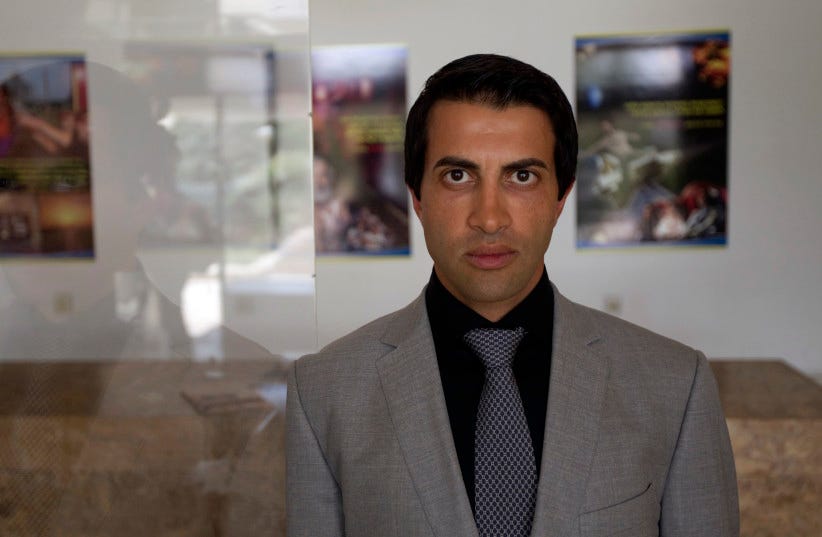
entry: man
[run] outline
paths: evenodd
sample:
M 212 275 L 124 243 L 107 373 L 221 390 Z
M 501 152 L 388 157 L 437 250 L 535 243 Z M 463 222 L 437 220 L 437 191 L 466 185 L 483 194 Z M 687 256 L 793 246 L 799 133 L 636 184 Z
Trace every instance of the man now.
M 407 307 L 371 323 L 296 363 L 289 380 L 287 408 L 287 523 L 290 536 L 357 535 L 459 536 L 523 535 L 737 536 L 738 512 L 733 458 L 713 376 L 703 354 L 630 324 L 568 301 L 548 281 L 543 259 L 574 180 L 578 137 L 570 105 L 553 78 L 520 61 L 493 55 L 475 55 L 451 62 L 431 77 L 410 112 L 406 132 L 406 178 L 435 268 L 425 292 Z M 489 360 L 488 345 L 494 358 L 513 353 L 513 365 Z

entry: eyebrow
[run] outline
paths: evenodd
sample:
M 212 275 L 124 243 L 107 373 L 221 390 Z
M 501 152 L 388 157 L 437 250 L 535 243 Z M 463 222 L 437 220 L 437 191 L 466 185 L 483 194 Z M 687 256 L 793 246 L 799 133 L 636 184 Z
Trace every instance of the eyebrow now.
M 549 167 L 545 161 L 537 158 L 526 158 L 524 159 L 518 160 L 507 164 L 502 167 L 505 172 L 511 172 L 528 168 L 535 167 L 541 168 L 549 171 Z
M 437 161 L 434 165 L 434 168 L 443 167 L 443 166 L 463 168 L 469 170 L 474 171 L 479 169 L 479 165 L 472 161 L 460 157 L 452 156 L 445 156 Z M 525 158 L 505 164 L 502 169 L 506 172 L 511 172 L 532 167 L 536 167 L 548 170 L 550 169 L 546 162 L 537 158 Z
M 454 156 L 445 156 L 437 161 L 434 165 L 434 169 L 441 167 L 455 167 L 475 171 L 479 169 L 479 165 L 476 163 L 467 159 Z

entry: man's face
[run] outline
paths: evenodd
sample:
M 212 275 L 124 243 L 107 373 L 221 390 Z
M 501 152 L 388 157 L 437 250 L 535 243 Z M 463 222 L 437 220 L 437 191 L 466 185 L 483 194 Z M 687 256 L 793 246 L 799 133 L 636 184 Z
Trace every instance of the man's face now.
M 427 245 L 438 278 L 455 297 L 478 313 L 493 321 L 502 317 L 528 295 L 541 278 L 544 257 L 555 225 L 564 205 L 567 193 L 558 202 L 558 187 L 553 156 L 555 138 L 550 121 L 544 112 L 532 106 L 512 106 L 499 110 L 480 104 L 439 100 L 433 107 L 429 115 L 428 142 L 420 199 L 413 198 L 414 208 L 422 224 Z

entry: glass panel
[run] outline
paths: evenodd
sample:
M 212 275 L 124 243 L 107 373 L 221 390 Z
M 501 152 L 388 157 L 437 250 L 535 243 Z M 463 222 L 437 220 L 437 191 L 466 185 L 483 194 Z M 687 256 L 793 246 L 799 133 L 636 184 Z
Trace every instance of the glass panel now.
M 0 536 L 284 535 L 283 429 L 286 369 L 290 360 L 316 347 L 311 181 L 310 111 L 307 0 L 268 2 L 253 0 L 33 0 L 18 4 L 0 18 L 0 444 Z

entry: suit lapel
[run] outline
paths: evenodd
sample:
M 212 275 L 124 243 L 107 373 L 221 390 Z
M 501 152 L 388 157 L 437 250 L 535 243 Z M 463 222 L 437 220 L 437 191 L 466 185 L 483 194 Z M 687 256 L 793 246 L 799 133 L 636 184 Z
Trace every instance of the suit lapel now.
M 382 339 L 384 343 L 397 347 L 393 351 L 379 359 L 376 364 L 391 417 L 406 464 L 432 530 L 436 536 L 477 536 L 477 531 L 458 463 L 440 379 L 435 350 L 422 295 L 391 323 Z
M 532 536 L 560 536 L 576 534 L 577 520 L 596 443 L 608 375 L 608 361 L 592 348 L 591 344 L 599 339 L 584 310 L 567 300 L 554 289 L 555 311 L 551 372 L 544 442 L 535 518 Z

